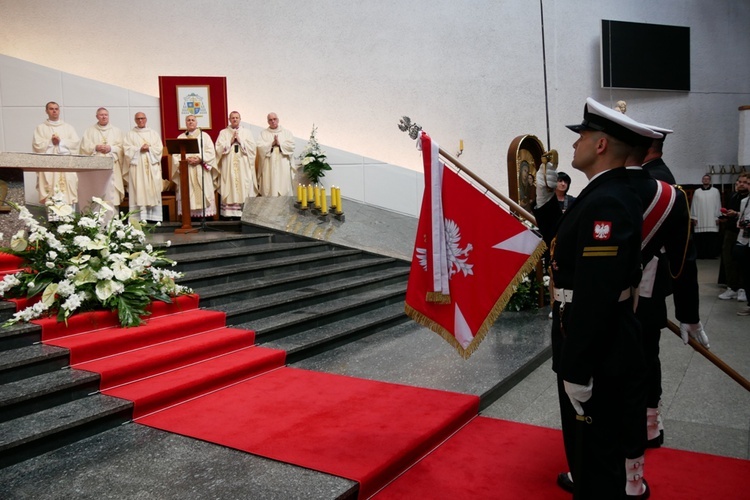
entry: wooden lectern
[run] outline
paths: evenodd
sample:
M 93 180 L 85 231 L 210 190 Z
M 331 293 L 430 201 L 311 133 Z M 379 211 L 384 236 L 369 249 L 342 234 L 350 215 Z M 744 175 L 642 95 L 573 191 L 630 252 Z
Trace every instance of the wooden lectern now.
M 180 172 L 180 205 L 182 213 L 182 227 L 175 229 L 175 233 L 186 233 L 198 230 L 192 228 L 190 213 L 190 199 L 188 173 L 188 163 L 186 159 L 186 154 L 196 154 L 200 153 L 198 142 L 197 138 L 184 138 L 180 139 L 166 139 L 168 153 L 173 154 L 180 154 L 180 160 L 179 164 Z

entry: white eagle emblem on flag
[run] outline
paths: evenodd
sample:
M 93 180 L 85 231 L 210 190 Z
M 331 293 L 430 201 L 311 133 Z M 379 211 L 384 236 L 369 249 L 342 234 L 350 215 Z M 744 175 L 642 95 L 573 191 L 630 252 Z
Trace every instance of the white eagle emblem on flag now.
M 465 248 L 460 248 L 460 229 L 455 221 L 445 218 L 445 233 L 446 253 L 449 271 L 449 278 L 458 272 L 463 272 L 464 276 L 473 274 L 473 264 L 468 263 L 468 255 L 473 249 L 472 243 L 468 243 Z M 428 271 L 428 258 L 426 248 L 417 248 L 417 256 L 419 263 L 423 270 Z
M 612 223 L 609 221 L 596 221 L 594 225 L 594 239 L 599 240 L 609 240 L 611 233 Z

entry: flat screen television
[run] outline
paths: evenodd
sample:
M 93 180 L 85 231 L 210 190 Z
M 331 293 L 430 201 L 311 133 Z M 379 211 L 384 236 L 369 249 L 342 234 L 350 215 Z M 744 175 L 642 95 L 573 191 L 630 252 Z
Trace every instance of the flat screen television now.
M 611 88 L 690 91 L 690 28 L 686 27 L 607 20 L 602 20 L 601 31 L 601 75 L 602 87 Z

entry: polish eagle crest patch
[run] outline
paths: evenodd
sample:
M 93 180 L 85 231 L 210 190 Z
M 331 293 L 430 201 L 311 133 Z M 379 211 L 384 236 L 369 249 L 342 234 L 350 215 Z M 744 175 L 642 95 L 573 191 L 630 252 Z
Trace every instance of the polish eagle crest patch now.
M 612 229 L 612 221 L 595 221 L 594 223 L 593 236 L 595 240 L 602 241 L 608 240 L 610 238 Z

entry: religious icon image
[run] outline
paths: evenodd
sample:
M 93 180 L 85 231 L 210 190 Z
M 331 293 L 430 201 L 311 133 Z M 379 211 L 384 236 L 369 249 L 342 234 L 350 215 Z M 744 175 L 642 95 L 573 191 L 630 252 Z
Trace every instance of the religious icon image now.
M 519 164 L 518 181 L 518 198 L 520 206 L 529 211 L 533 210 L 536 190 L 535 185 L 536 167 L 533 158 L 523 158 Z

